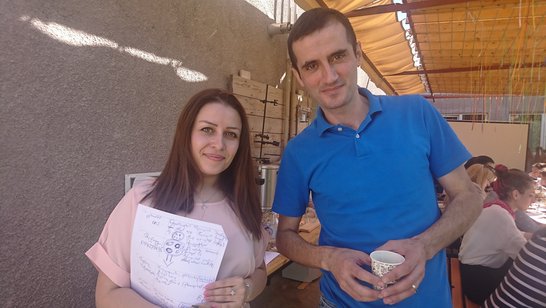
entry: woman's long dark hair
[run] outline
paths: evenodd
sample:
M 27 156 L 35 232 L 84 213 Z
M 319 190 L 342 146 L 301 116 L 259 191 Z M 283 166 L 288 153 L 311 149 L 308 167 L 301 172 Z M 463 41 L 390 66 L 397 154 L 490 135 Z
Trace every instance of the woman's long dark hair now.
M 191 134 L 197 115 L 204 106 L 210 103 L 221 103 L 233 108 L 240 116 L 242 125 L 238 150 L 231 164 L 219 177 L 219 187 L 229 200 L 229 204 L 244 226 L 256 239 L 261 238 L 261 221 L 262 213 L 259 200 L 258 187 L 255 182 L 256 170 L 251 154 L 249 126 L 244 108 L 234 95 L 221 89 L 206 89 L 195 94 L 188 102 L 180 114 L 172 146 L 168 159 L 160 175 L 156 180 L 152 189 L 143 199 L 151 198 L 154 208 L 171 213 L 182 211 L 188 213 L 192 212 L 194 205 L 194 193 L 202 180 L 202 175 L 192 155 L 191 148 Z

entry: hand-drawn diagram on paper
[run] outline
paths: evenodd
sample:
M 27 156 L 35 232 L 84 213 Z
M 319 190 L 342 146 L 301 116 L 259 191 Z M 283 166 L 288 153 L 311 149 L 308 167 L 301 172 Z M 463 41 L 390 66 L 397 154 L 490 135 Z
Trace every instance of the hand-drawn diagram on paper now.
M 131 288 L 148 300 L 163 307 L 186 307 L 203 302 L 203 286 L 215 280 L 227 245 L 228 240 L 221 226 L 168 213 L 139 204 L 133 228 L 131 247 Z

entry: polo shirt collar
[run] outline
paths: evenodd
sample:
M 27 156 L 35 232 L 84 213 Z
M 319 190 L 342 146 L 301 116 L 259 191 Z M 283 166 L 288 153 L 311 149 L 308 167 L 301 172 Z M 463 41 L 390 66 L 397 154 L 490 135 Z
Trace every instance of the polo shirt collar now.
M 371 93 L 370 91 L 364 88 L 359 88 L 358 90 L 360 95 L 364 96 L 368 99 L 369 105 L 369 110 L 368 114 L 361 125 L 359 131 L 363 127 L 363 123 L 364 124 L 371 121 L 371 116 L 377 113 L 382 111 L 382 109 L 379 98 Z M 314 120 L 319 136 L 329 129 L 338 126 L 328 123 L 324 116 L 323 110 L 319 107 L 317 111 L 317 115 L 315 120 Z

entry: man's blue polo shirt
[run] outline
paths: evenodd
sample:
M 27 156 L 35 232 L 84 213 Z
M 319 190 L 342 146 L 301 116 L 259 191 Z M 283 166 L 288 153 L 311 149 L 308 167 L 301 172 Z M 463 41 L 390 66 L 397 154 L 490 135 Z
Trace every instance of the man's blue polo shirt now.
M 369 253 L 390 240 L 411 238 L 427 229 L 440 217 L 433 180 L 450 172 L 462 164 L 471 156 L 439 112 L 421 96 L 375 96 L 365 89 L 360 88 L 360 94 L 367 97 L 369 102 L 369 113 L 356 131 L 350 127 L 328 123 L 320 109 L 312 124 L 290 141 L 283 154 L 278 176 L 273 207 L 274 211 L 285 216 L 298 217 L 304 214 L 311 192 L 313 201 L 321 226 L 319 245 L 349 248 Z M 448 283 L 445 252 L 443 250 L 426 263 L 426 274 L 417 293 L 395 306 L 400 307 L 451 307 L 450 287 Z M 341 289 L 330 272 L 322 271 L 321 291 L 327 299 L 342 307 L 368 307 L 383 306 L 382 301 L 363 303 L 355 301 Z

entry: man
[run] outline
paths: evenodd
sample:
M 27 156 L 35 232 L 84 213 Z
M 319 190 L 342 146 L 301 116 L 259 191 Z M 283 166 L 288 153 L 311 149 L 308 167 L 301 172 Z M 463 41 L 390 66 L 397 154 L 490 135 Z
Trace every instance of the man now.
M 289 35 L 288 46 L 294 73 L 298 81 L 320 107 L 317 117 L 310 126 L 289 142 L 284 152 L 279 171 L 273 210 L 280 214 L 277 235 L 277 249 L 292 260 L 308 266 L 322 269 L 321 288 L 321 307 L 360 307 L 399 303 L 408 307 L 451 307 L 450 288 L 447 280 L 446 257 L 443 248 L 464 232 L 480 213 L 481 203 L 478 191 L 471 183 L 462 165 L 471 156 L 438 112 L 425 100 L 418 96 L 394 97 L 378 97 L 357 86 L 357 69 L 362 57 L 354 32 L 347 18 L 338 11 L 320 8 L 305 12 L 296 22 Z M 322 227 L 318 246 L 307 243 L 298 234 L 299 222 L 308 203 L 310 191 Z M 370 260 L 369 253 L 377 249 L 396 251 L 405 256 L 405 262 L 381 278 L 374 276 L 369 269 Z M 433 181 L 436 176 L 453 201 L 441 218 L 436 200 Z M 387 287 L 385 282 L 398 281 Z M 384 289 L 375 290 L 373 286 Z

